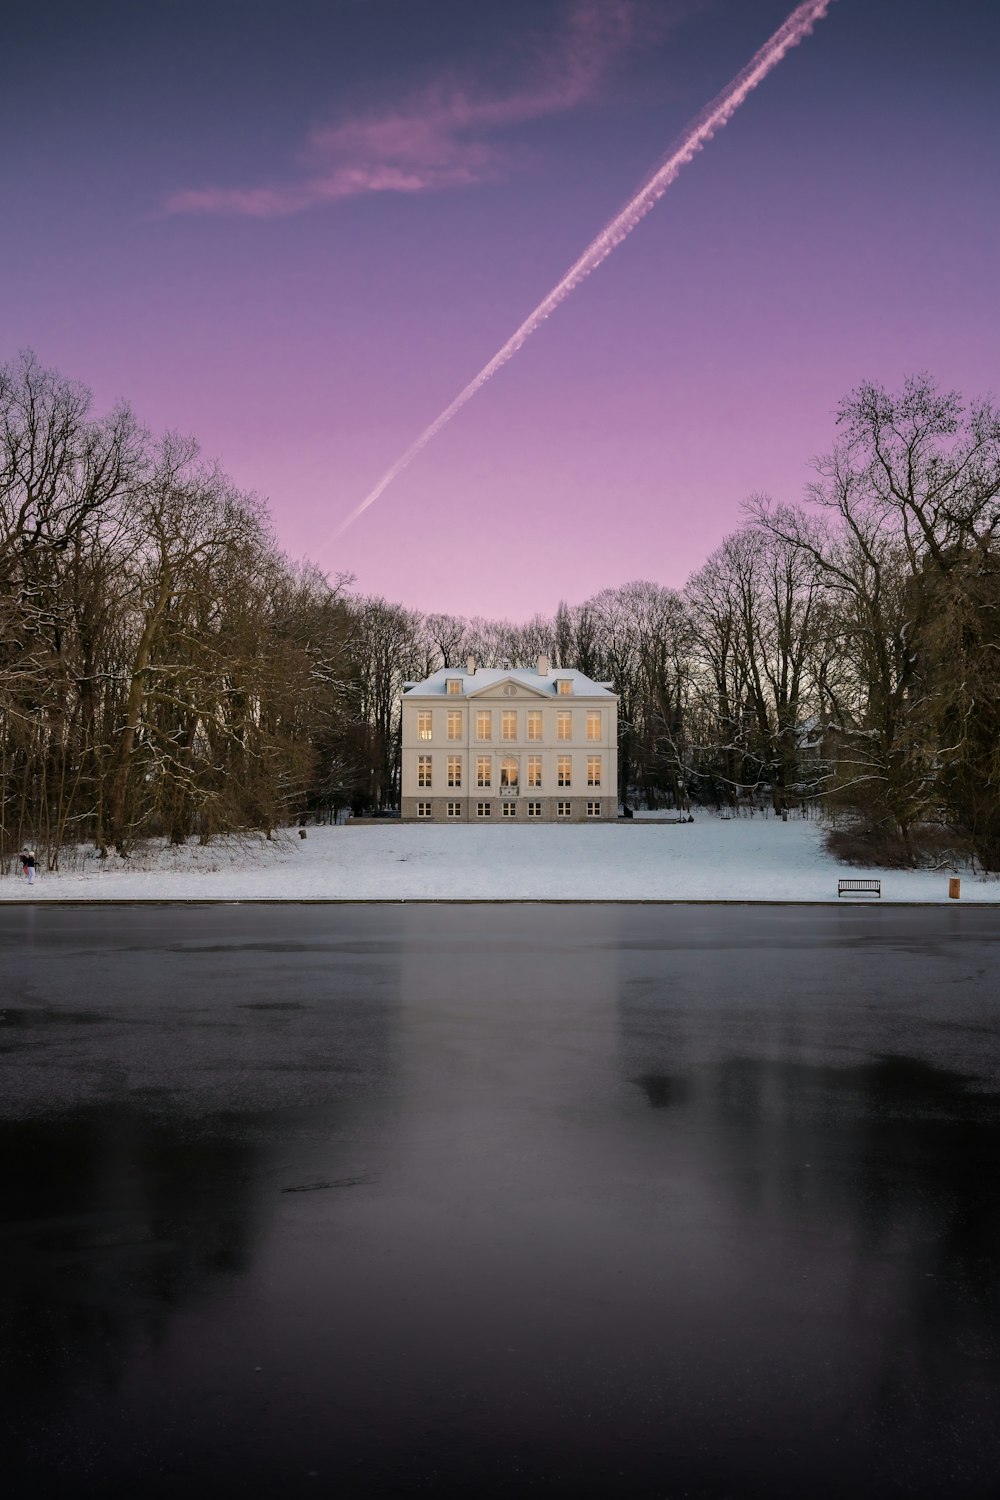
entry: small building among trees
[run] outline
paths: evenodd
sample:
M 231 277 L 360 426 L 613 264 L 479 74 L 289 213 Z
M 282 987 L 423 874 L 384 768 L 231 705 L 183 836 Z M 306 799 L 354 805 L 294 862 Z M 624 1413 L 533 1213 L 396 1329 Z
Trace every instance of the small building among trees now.
M 616 819 L 618 803 L 617 770 L 618 700 L 611 683 L 593 681 L 578 670 L 550 667 L 548 656 L 539 655 L 534 669 L 478 669 L 471 655 L 464 670 L 444 667 L 423 681 L 404 685 L 402 704 L 402 818 L 434 822 L 565 821 L 578 822 Z

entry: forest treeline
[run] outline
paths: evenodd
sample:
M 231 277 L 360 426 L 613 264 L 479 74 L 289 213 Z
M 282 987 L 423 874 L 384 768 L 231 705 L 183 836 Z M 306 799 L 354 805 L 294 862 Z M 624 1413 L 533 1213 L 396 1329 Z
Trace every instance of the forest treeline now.
M 277 545 L 266 506 L 201 457 L 192 439 L 151 436 L 127 407 L 96 415 L 88 390 L 24 357 L 0 373 L 0 763 L 3 858 L 31 840 L 54 867 L 64 846 L 86 842 L 123 852 L 155 834 L 175 841 L 279 826 L 300 817 L 390 810 L 398 800 L 401 685 L 474 655 L 482 666 L 532 665 L 539 653 L 614 685 L 620 696 L 619 783 L 627 800 L 648 805 L 771 803 L 777 811 L 816 799 L 853 824 L 874 857 L 914 860 L 935 828 L 989 871 L 1000 869 L 1000 419 L 990 401 L 966 402 L 919 376 L 895 393 L 864 384 L 841 404 L 832 448 L 801 506 L 749 500 L 744 523 L 679 590 L 636 581 L 523 623 L 418 613 L 288 560 Z

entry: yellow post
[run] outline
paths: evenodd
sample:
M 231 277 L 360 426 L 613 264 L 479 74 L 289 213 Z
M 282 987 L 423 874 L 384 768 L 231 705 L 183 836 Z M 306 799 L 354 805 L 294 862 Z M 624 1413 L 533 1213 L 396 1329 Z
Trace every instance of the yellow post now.
M 960 878 L 949 878 L 949 898 L 954 899 L 960 899 Z

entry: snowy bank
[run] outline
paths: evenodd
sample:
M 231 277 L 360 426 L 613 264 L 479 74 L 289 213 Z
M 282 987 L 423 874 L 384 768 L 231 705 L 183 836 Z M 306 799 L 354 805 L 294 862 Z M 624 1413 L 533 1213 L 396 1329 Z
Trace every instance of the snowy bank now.
M 0 899 L 8 901 L 93 900 L 365 900 L 616 900 L 837 902 L 837 878 L 872 874 L 882 880 L 882 902 L 948 902 L 948 872 L 867 870 L 841 865 L 823 849 L 821 825 L 800 819 L 722 819 L 697 813 L 693 825 L 669 822 L 530 826 L 437 826 L 388 822 L 309 829 L 306 841 L 289 832 L 272 842 L 220 840 L 206 847 L 149 848 L 127 863 L 78 857 L 74 869 L 49 875 L 42 869 L 33 888 L 14 875 L 0 881 Z M 962 902 L 1000 903 L 1000 881 L 962 876 Z

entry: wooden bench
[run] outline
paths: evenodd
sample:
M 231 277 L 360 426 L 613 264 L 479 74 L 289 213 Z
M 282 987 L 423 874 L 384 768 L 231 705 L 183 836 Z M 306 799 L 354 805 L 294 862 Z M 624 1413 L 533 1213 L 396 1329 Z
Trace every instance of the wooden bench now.
M 880 899 L 880 880 L 873 878 L 845 878 L 838 880 L 838 898 L 844 894 L 872 895 Z

